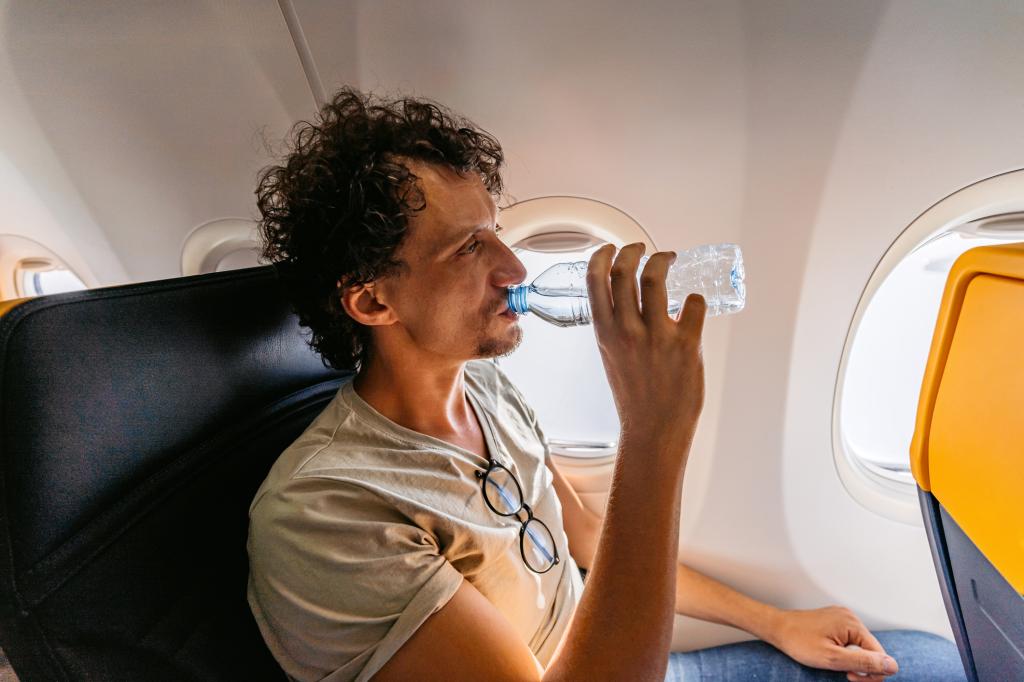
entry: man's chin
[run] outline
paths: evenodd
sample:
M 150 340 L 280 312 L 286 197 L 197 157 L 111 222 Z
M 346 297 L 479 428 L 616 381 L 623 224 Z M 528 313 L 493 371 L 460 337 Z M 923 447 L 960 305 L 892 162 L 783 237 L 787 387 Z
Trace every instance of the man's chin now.
M 522 330 L 517 324 L 513 329 L 511 338 L 491 338 L 481 339 L 476 350 L 476 357 L 482 359 L 487 359 L 497 357 L 504 357 L 512 354 L 521 344 L 523 335 Z

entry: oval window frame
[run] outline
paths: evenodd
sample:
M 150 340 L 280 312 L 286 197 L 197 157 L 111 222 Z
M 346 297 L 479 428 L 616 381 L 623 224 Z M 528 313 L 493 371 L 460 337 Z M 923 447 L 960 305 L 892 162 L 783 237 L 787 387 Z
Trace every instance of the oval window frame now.
M 552 195 L 523 200 L 500 210 L 498 220 L 502 228 L 501 239 L 512 248 L 528 239 L 543 235 L 562 234 L 567 236 L 575 233 L 607 242 L 628 243 L 629 235 L 637 235 L 644 244 L 649 254 L 657 250 L 652 238 L 639 222 L 623 211 L 605 202 L 584 197 L 561 195 Z M 569 250 L 561 247 L 561 251 Z
M 183 240 L 181 250 L 181 276 L 191 276 L 216 272 L 221 261 L 230 255 L 238 251 L 259 249 L 258 224 L 253 220 L 245 218 L 221 218 L 202 223 L 191 230 Z
M 849 451 L 843 438 L 841 418 L 843 389 L 853 341 L 867 309 L 881 285 L 898 264 L 916 248 L 942 234 L 987 221 L 999 221 L 1008 215 L 1024 213 L 1024 169 L 1017 169 L 981 180 L 956 191 L 940 200 L 924 211 L 897 236 L 876 265 L 863 289 L 846 335 L 833 393 L 831 424 L 831 438 L 834 462 L 841 482 L 849 494 L 861 505 L 889 519 L 920 527 L 922 522 L 915 481 L 904 482 L 878 473 L 859 460 L 856 454 Z
M 545 247 L 541 252 L 558 253 L 582 250 L 586 242 L 593 240 L 614 243 L 619 246 L 636 241 L 644 242 L 648 255 L 658 250 L 650 235 L 636 219 L 612 205 L 599 200 L 570 195 L 549 195 L 522 200 L 500 210 L 497 222 L 503 227 L 499 238 L 515 252 L 524 241 L 530 240 Z M 604 465 L 611 465 L 617 453 L 617 442 L 600 442 L 589 440 L 573 440 L 553 439 L 548 442 L 552 453 L 558 456 L 559 462 L 572 468 L 589 470 Z
M 9 301 L 33 298 L 36 294 L 24 291 L 21 279 L 25 271 L 59 269 L 66 270 L 75 276 L 84 286 L 84 290 L 96 288 L 101 285 L 80 258 L 70 259 L 63 256 L 72 249 L 65 247 L 60 253 L 35 239 L 15 234 L 0 234 L 0 277 L 0 299 Z

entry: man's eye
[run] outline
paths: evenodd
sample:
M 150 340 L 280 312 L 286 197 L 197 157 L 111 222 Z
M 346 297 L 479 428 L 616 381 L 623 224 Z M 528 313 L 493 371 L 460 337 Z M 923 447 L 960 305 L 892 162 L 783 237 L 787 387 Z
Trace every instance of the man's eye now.
M 468 246 L 467 246 L 464 252 L 467 253 L 472 253 L 476 251 L 478 246 L 482 244 L 479 240 L 475 240 Z

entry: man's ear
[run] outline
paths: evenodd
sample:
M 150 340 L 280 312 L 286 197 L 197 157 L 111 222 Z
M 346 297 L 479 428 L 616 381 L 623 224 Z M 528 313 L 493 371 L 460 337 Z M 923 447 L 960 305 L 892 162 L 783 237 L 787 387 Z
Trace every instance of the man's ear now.
M 394 310 L 384 301 L 384 297 L 376 282 L 343 287 L 339 284 L 339 292 L 342 304 L 347 314 L 355 321 L 367 326 L 390 325 L 397 321 Z

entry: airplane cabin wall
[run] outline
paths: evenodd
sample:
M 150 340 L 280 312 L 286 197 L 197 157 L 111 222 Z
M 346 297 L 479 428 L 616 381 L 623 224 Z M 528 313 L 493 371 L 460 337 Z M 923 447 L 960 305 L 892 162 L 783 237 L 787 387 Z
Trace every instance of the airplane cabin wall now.
M 29 176 L 39 198 L 27 223 L 37 235 L 49 237 L 63 229 L 74 248 L 94 270 L 98 283 L 105 285 L 179 276 L 181 247 L 190 229 L 216 218 L 255 218 L 254 194 L 256 171 L 271 159 L 266 143 L 278 144 L 292 122 L 315 112 L 307 84 L 277 3 L 236 0 L 188 3 L 125 3 L 114 0 L 80 3 L 13 0 L 0 4 L 0 94 L 0 115 L 13 118 L 18 135 L 4 135 L 6 163 Z M 23 204 L 26 195 L 9 186 L 10 195 Z M 1 219 L 4 230 L 18 229 L 13 220 Z

